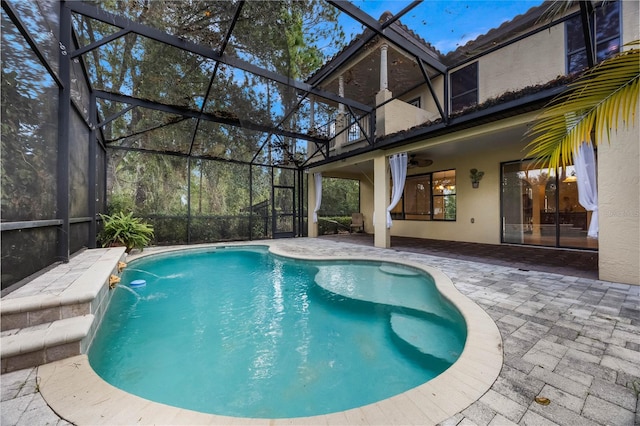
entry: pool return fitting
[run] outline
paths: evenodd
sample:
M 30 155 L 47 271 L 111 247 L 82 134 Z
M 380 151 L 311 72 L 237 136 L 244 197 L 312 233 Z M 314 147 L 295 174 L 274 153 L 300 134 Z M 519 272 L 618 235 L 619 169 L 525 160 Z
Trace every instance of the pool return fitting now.
M 111 289 L 115 288 L 118 283 L 120 282 L 121 278 L 117 276 L 112 274 L 109 279 L 109 288 Z

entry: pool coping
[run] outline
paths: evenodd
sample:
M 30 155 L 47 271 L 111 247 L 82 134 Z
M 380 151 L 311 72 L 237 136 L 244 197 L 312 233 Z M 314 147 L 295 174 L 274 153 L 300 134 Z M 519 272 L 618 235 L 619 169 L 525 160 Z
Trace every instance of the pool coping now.
M 59 416 L 75 424 L 249 424 L 436 424 L 450 418 L 470 405 L 487 392 L 499 375 L 503 362 L 502 339 L 496 324 L 482 308 L 458 291 L 449 277 L 437 268 L 419 262 L 402 259 L 397 253 L 391 252 L 383 256 L 359 255 L 325 256 L 298 252 L 276 241 L 262 241 L 258 243 L 235 243 L 174 247 L 132 256 L 128 261 L 145 256 L 185 249 L 250 245 L 268 247 L 270 252 L 283 257 L 305 260 L 356 260 L 389 262 L 401 264 L 427 272 L 433 277 L 439 292 L 459 309 L 467 324 L 468 332 L 466 344 L 460 358 L 447 370 L 428 382 L 385 400 L 345 411 L 318 416 L 276 419 L 228 417 L 192 411 L 154 402 L 132 395 L 109 384 L 100 378 L 90 366 L 86 354 L 43 365 L 38 368 L 39 388 L 45 400 Z

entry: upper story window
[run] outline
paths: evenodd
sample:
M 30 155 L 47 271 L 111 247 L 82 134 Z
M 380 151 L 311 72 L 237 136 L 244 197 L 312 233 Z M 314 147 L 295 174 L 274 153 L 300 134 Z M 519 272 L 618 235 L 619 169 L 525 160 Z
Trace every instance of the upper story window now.
M 416 98 L 411 100 L 410 99 L 407 103 L 418 108 L 421 108 L 421 98 L 419 97 Z
M 466 107 L 473 106 L 478 103 L 478 63 L 475 62 L 467 66 L 452 73 L 450 77 L 451 87 L 451 111 L 453 112 L 458 111 Z
M 437 172 L 413 176 L 407 176 L 405 184 L 402 199 L 391 212 L 393 218 L 408 220 L 433 220 L 456 221 L 456 192 L 455 169 Z
M 603 6 L 597 9 L 594 20 L 591 25 L 595 30 L 595 37 L 594 44 L 596 47 L 596 61 L 600 62 L 620 51 L 620 2 L 605 2 Z M 574 17 L 566 22 L 567 58 L 567 72 L 570 74 L 585 69 L 587 65 L 586 51 L 581 18 L 579 15 Z
M 348 141 L 351 142 L 360 139 L 361 135 L 360 127 L 356 122 L 349 127 L 348 137 Z

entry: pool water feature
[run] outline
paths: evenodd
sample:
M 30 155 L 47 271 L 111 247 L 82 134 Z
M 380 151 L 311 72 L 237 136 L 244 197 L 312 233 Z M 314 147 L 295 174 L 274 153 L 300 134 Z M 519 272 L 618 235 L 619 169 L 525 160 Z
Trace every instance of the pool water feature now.
M 464 346 L 466 331 L 462 317 L 436 290 L 429 276 L 422 272 L 388 263 L 360 261 L 350 262 L 300 261 L 271 255 L 264 248 L 219 248 L 203 250 L 192 250 L 144 258 L 131 262 L 123 274 L 123 283 L 145 278 L 147 285 L 141 288 L 118 287 L 89 354 L 91 366 L 104 380 L 126 391 L 151 400 L 196 411 L 232 416 L 272 418 L 308 416 L 344 410 L 384 399 L 420 385 L 446 370 L 458 357 Z

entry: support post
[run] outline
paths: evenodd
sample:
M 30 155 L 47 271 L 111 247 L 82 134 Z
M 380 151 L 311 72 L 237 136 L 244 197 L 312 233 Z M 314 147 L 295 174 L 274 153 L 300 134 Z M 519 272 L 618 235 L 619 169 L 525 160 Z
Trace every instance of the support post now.
M 387 60 L 388 44 L 383 44 L 380 48 L 380 87 L 380 91 L 387 90 L 388 88 L 388 58 Z
M 374 243 L 375 247 L 386 248 L 390 248 L 390 231 L 386 225 L 386 209 L 389 203 L 389 172 L 387 166 L 387 157 L 383 155 L 375 158 L 374 159 Z
M 89 120 L 90 126 L 88 152 L 89 157 L 88 160 L 88 211 L 91 218 L 89 226 L 88 248 L 96 248 L 97 226 L 96 218 L 97 212 L 97 190 L 96 186 L 97 172 L 97 139 L 96 135 L 97 123 L 97 108 L 95 95 L 91 94 L 90 98 L 89 113 Z
M 308 237 L 315 238 L 319 236 L 318 223 L 313 223 L 313 213 L 316 207 L 316 193 L 315 182 L 311 173 L 309 173 L 307 180 L 307 188 L 308 186 L 307 195 L 308 196 L 307 203 L 308 208 L 307 211 L 307 221 Z
M 192 165 L 192 158 L 190 155 L 187 159 L 187 244 L 191 244 L 191 228 L 192 222 L 191 217 L 192 213 L 191 208 L 191 187 Z M 200 167 L 199 172 L 202 173 L 202 167 Z
M 69 190 L 70 182 L 69 173 L 70 149 L 69 134 L 71 99 L 70 94 L 70 60 L 68 52 L 71 46 L 71 13 L 64 0 L 60 5 L 60 19 L 59 76 L 61 83 L 59 90 L 58 123 L 57 176 L 57 218 L 63 221 L 58 228 L 57 259 L 64 262 L 69 262 L 69 247 L 70 227 L 69 216 L 70 212 L 69 203 Z
M 386 133 L 386 116 L 387 102 L 392 99 L 392 94 L 388 89 L 388 70 L 387 57 L 388 45 L 384 43 L 380 48 L 380 90 L 376 93 L 375 100 L 376 104 L 375 117 L 376 122 L 375 126 L 376 130 L 374 137 L 383 137 Z

